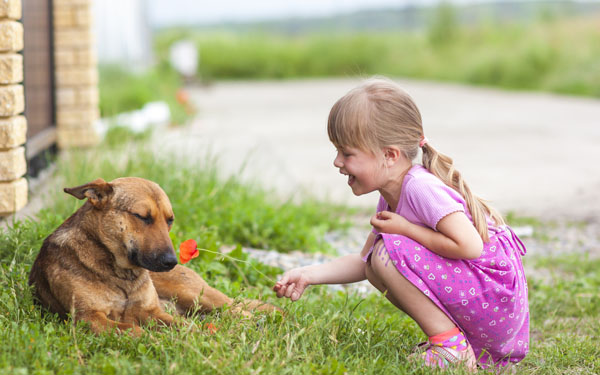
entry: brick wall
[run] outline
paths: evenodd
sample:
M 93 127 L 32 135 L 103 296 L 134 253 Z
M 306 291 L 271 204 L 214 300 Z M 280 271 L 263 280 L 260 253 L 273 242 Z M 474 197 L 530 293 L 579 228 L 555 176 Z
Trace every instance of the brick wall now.
M 97 61 L 94 38 L 92 32 L 92 0 L 54 0 L 53 4 L 55 37 L 54 42 L 57 140 L 59 148 L 82 147 L 95 145 L 100 141 L 94 125 L 99 117 L 98 102 L 98 78 Z
M 19 21 L 21 17 L 21 0 L 1 0 L 0 5 L 0 215 L 6 215 L 21 209 L 27 202 L 27 195 L 28 189 L 27 180 L 23 177 L 26 172 L 26 163 L 24 145 L 26 138 L 27 123 L 25 118 L 21 115 L 24 110 L 23 71 L 23 58 L 18 52 L 23 49 L 23 26 Z

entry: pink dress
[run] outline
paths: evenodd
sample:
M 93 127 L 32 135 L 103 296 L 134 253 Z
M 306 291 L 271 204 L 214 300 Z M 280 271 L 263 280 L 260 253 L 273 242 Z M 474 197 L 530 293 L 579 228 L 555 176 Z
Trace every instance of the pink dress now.
M 481 257 L 473 260 L 457 260 L 445 258 L 427 249 L 412 239 L 401 235 L 373 232 L 382 238 L 391 261 L 403 276 L 430 298 L 465 334 L 482 366 L 503 365 L 522 360 L 529 350 L 529 316 L 527 283 L 521 260 L 527 250 L 509 226 L 496 227 L 488 220 L 490 242 L 485 244 Z M 440 220 L 453 212 L 462 211 L 471 219 L 465 201 L 459 193 L 446 185 L 421 165 L 414 165 L 404 179 L 401 194 L 396 212 L 415 224 L 435 229 Z M 392 210 L 381 196 L 377 211 Z M 362 259 L 368 262 L 372 250 Z

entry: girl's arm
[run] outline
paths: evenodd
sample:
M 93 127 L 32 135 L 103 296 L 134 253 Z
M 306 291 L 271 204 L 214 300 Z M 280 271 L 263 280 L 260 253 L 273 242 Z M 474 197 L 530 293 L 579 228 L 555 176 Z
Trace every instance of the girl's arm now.
M 384 211 L 375 215 L 371 220 L 371 224 L 379 231 L 385 233 L 401 234 L 418 242 L 428 249 L 444 257 L 454 259 L 474 259 L 479 257 L 483 249 L 483 242 L 475 227 L 463 212 L 455 212 L 448 215 L 440 220 L 437 225 L 437 231 L 411 223 L 400 215 L 388 211 Z
M 371 232 L 360 254 L 351 254 L 338 258 L 327 263 L 296 268 L 285 272 L 282 277 L 273 288 L 278 297 L 287 297 L 295 301 L 300 298 L 307 286 L 321 284 L 341 284 L 357 282 L 366 279 L 365 268 L 365 264 L 362 260 L 362 254 L 368 252 L 372 245 L 375 237 Z

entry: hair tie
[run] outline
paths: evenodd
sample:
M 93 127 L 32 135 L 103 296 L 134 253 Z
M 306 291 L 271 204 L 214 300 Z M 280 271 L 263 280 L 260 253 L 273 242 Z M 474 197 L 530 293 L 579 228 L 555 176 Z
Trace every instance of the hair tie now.
M 428 143 L 428 139 L 423 135 L 421 138 L 420 142 L 419 143 L 419 147 L 421 147 L 421 149 L 424 145 Z

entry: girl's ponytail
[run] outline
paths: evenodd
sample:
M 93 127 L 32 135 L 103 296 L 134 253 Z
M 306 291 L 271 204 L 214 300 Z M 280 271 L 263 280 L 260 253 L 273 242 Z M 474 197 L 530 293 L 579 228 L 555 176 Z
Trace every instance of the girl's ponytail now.
M 473 194 L 459 171 L 454 168 L 453 160 L 449 157 L 439 152 L 426 141 L 422 147 L 422 165 L 426 168 L 433 174 L 439 178 L 447 185 L 458 191 L 464 198 L 471 215 L 473 223 L 484 242 L 489 242 L 489 235 L 487 226 L 486 213 L 494 221 L 497 226 L 504 225 L 505 223 L 501 215 L 482 199 Z

